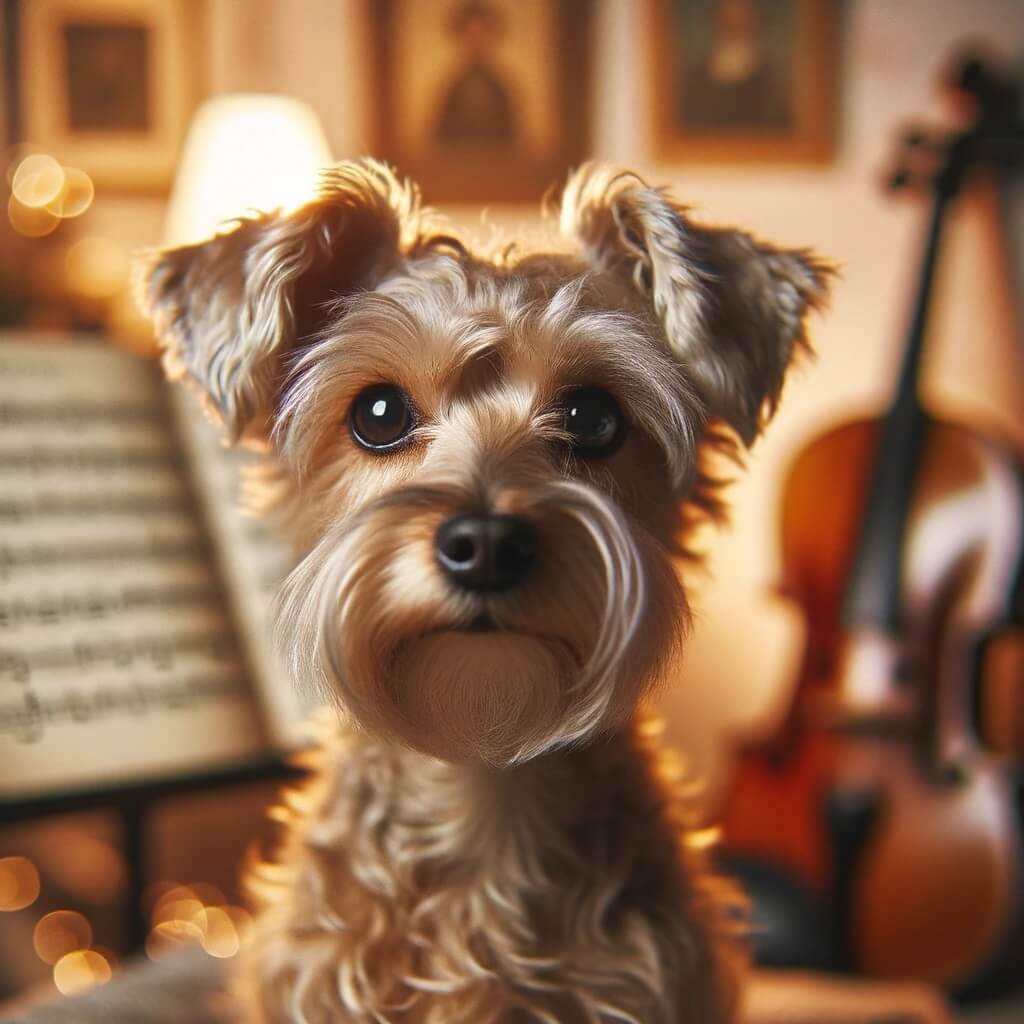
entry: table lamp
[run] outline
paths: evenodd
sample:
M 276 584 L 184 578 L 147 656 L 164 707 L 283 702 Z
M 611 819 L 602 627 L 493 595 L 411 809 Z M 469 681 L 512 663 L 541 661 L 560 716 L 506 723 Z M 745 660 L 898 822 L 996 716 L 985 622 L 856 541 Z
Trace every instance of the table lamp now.
M 288 97 L 266 94 L 224 94 L 206 101 L 197 111 L 189 128 L 169 204 L 165 242 L 176 245 L 192 243 L 211 236 L 228 220 L 255 211 L 295 208 L 315 193 L 319 172 L 333 162 L 319 119 L 306 104 Z

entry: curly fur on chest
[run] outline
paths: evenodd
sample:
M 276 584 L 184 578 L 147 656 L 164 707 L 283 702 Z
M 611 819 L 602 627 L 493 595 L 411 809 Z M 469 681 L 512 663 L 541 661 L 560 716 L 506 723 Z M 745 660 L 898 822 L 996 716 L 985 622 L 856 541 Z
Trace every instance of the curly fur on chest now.
M 638 719 L 630 728 L 588 749 L 554 754 L 505 772 L 448 764 L 339 729 L 321 746 L 315 780 L 288 798 L 288 833 L 278 857 L 253 869 L 249 886 L 262 908 L 247 971 L 256 980 L 265 1020 L 477 1024 L 542 1021 L 551 1024 L 711 1024 L 732 1019 L 735 974 L 741 958 L 726 885 L 707 871 L 698 833 L 687 828 L 687 805 L 672 758 L 658 750 L 652 722 Z

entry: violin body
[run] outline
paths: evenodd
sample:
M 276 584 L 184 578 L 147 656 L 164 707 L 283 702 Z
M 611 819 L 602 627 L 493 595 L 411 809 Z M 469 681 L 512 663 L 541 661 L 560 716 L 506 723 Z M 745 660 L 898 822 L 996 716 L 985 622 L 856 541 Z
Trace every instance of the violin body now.
M 786 480 L 782 503 L 782 592 L 801 607 L 808 637 L 793 703 L 770 741 L 743 750 L 722 822 L 727 852 L 779 866 L 828 909 L 839 930 L 839 966 L 856 966 L 874 975 L 921 978 L 955 987 L 976 979 L 1001 955 L 1021 920 L 1024 868 L 1020 811 L 1013 770 L 985 748 L 974 724 L 983 645 L 1019 617 L 1024 566 L 1024 480 L 1009 449 L 958 426 L 923 416 L 900 538 L 899 625 L 852 621 L 844 613 L 855 562 L 863 549 L 862 509 L 880 458 L 881 422 L 856 420 L 831 430 L 800 453 Z
M 926 164 L 931 206 L 904 351 L 892 402 L 882 416 L 835 427 L 803 449 L 786 479 L 782 503 L 782 591 L 802 609 L 808 633 L 804 657 L 786 718 L 768 741 L 742 750 L 723 822 L 725 860 L 748 884 L 754 903 L 755 947 L 763 962 L 857 968 L 876 975 L 923 979 L 963 991 L 1024 979 L 1024 804 L 1020 773 L 1024 731 L 1018 718 L 1024 613 L 1024 476 L 1010 449 L 976 431 L 930 417 L 919 395 L 919 379 L 946 213 L 971 174 L 981 169 L 1006 189 L 1024 173 L 1024 79 L 1006 75 L 976 56 L 961 62 L 949 84 L 974 115 L 961 129 L 930 142 L 917 129 L 906 135 L 904 151 L 911 164 Z M 895 188 L 915 181 L 912 167 L 904 166 L 891 179 Z

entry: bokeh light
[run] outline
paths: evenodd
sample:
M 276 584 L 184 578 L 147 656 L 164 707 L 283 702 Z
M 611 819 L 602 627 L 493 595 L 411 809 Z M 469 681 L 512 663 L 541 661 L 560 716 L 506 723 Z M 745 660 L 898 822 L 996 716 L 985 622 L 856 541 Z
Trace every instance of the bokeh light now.
M 187 946 L 201 946 L 203 941 L 203 933 L 199 927 L 191 922 L 174 920 L 158 924 L 151 930 L 145 945 L 146 955 L 153 960 L 157 960 L 166 955 Z
M 38 897 L 40 890 L 40 882 L 38 872 L 33 863 L 23 856 L 0 857 L 0 911 L 17 911 L 30 906 Z
M 80 168 L 64 167 L 50 155 L 39 152 L 30 152 L 12 162 L 8 170 L 8 179 L 12 190 L 8 202 L 8 218 L 15 231 L 25 237 L 40 238 L 52 233 L 63 220 L 81 216 L 91 205 L 95 195 L 95 187 L 89 175 Z
M 8 218 L 14 230 L 20 235 L 30 238 L 40 238 L 50 234 L 60 225 L 62 219 L 45 207 L 32 207 L 26 206 L 19 202 L 13 192 L 8 201 Z
M 83 170 L 73 167 L 64 167 L 64 188 L 45 206 L 50 212 L 64 219 L 69 219 L 80 216 L 90 207 L 95 195 L 95 188 L 91 178 Z
M 108 840 L 87 834 L 75 826 L 55 822 L 47 828 L 47 841 L 62 849 L 72 847 L 76 850 L 74 858 L 63 858 L 58 868 L 50 868 L 58 875 L 61 887 L 66 890 L 71 900 L 96 904 L 110 903 L 118 897 L 124 885 L 125 869 L 123 854 Z M 61 272 L 62 266 L 58 263 L 56 271 Z
M 97 985 L 106 983 L 112 977 L 112 968 L 110 963 L 100 951 L 92 949 L 81 949 L 69 953 L 62 957 L 53 968 L 53 980 L 58 990 L 64 995 L 73 995 L 87 990 Z
M 16 168 L 11 183 L 12 194 L 22 206 L 30 208 L 46 207 L 60 196 L 65 186 L 65 170 L 52 156 L 41 153 L 33 153 L 24 158 Z
M 128 254 L 123 246 L 108 238 L 95 236 L 87 236 L 76 241 L 67 251 L 65 265 L 68 287 L 75 294 L 83 298 L 100 300 L 109 298 L 123 289 L 128 281 L 130 261 Z
M 177 921 L 190 921 L 204 910 L 204 905 L 192 888 L 185 886 L 175 886 L 164 893 L 154 906 L 152 914 L 152 920 L 155 925 Z
M 240 937 L 232 919 L 223 908 L 214 906 L 206 908 L 204 913 L 205 925 L 202 943 L 204 950 L 213 957 L 224 958 L 234 956 L 240 949 Z
M 185 946 L 199 946 L 213 957 L 228 958 L 238 953 L 252 929 L 252 917 L 246 910 L 226 903 L 222 891 L 207 883 L 181 885 L 160 881 L 149 889 L 145 902 L 151 905 L 152 928 L 146 942 L 146 954 L 154 960 Z
M 93 935 L 91 925 L 83 915 L 77 912 L 68 910 L 59 910 L 47 914 L 39 920 L 34 930 L 33 937 L 34 948 L 40 959 L 49 964 L 54 965 L 68 954 L 91 945 Z

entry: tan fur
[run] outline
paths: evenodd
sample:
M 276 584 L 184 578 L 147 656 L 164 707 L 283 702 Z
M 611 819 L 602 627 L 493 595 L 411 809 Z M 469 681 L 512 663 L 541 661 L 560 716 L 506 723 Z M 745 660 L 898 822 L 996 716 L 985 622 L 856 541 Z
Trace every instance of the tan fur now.
M 243 979 L 263 1020 L 483 1024 L 538 1021 L 565 1024 L 725 1022 L 733 1019 L 741 950 L 735 910 L 690 837 L 683 798 L 638 708 L 671 665 L 689 617 L 674 566 L 696 514 L 717 507 L 701 454 L 721 441 L 723 424 L 749 444 L 775 405 L 793 349 L 803 341 L 803 313 L 823 297 L 825 270 L 805 254 L 770 249 L 737 232 L 696 227 L 661 193 L 632 176 L 586 166 L 566 185 L 561 221 L 567 237 L 548 253 L 471 254 L 419 208 L 415 190 L 372 161 L 332 170 L 318 199 L 289 217 L 259 216 L 202 245 L 155 255 L 144 266 L 141 291 L 166 346 L 168 371 L 198 383 L 230 437 L 262 438 L 276 461 L 273 491 L 301 556 L 281 595 L 278 634 L 297 680 L 341 713 L 325 731 L 312 784 L 289 797 L 291 826 L 275 862 L 255 867 L 251 885 L 262 910 Z M 525 583 L 487 596 L 453 588 L 435 564 L 434 535 L 446 517 L 480 509 L 528 518 L 541 535 L 539 560 Z M 605 461 L 574 457 L 556 409 L 568 388 L 594 385 L 614 393 L 630 424 L 623 447 Z M 389 455 L 367 453 L 351 440 L 345 418 L 356 395 L 377 382 L 402 386 L 420 413 L 411 444 Z M 466 631 L 483 611 L 498 625 L 492 633 Z

